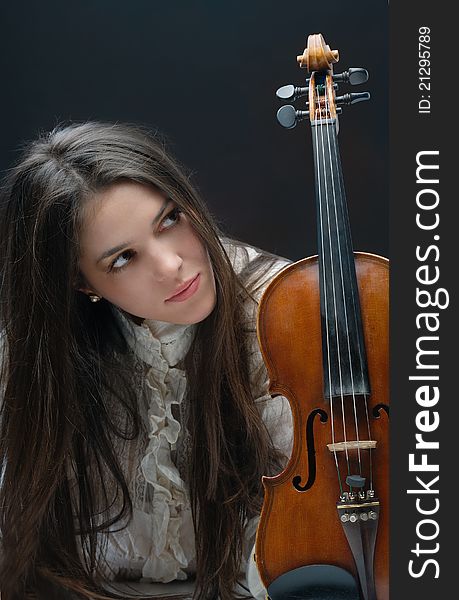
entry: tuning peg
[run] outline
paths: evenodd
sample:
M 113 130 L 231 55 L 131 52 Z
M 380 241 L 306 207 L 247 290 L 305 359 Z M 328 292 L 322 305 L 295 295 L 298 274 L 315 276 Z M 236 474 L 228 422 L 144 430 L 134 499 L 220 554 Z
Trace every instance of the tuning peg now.
M 354 104 L 358 102 L 365 101 L 370 99 L 370 92 L 362 92 L 360 93 L 347 93 L 342 96 L 336 97 L 336 104 L 342 104 L 349 105 Z
M 305 96 L 308 92 L 308 87 L 296 87 L 292 85 L 286 85 L 281 87 L 276 91 L 276 95 L 279 99 L 284 100 L 291 100 L 293 101 L 300 97 Z
M 368 80 L 369 76 L 368 71 L 363 68 L 349 68 L 348 70 L 340 74 L 333 75 L 333 80 L 339 82 L 349 83 L 352 85 L 358 85 L 364 83 Z
M 291 129 L 295 127 L 298 121 L 302 120 L 308 116 L 308 111 L 302 111 L 296 110 L 294 106 L 290 105 L 286 105 L 277 110 L 277 119 L 280 124 L 287 129 Z

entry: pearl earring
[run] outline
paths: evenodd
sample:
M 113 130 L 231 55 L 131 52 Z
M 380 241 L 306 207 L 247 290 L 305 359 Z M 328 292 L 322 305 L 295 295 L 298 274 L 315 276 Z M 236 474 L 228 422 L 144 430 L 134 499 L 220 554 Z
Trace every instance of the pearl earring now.
M 95 302 L 99 302 L 97 301 L 101 300 L 101 297 L 96 295 L 89 295 L 89 297 L 90 301 L 94 303 Z

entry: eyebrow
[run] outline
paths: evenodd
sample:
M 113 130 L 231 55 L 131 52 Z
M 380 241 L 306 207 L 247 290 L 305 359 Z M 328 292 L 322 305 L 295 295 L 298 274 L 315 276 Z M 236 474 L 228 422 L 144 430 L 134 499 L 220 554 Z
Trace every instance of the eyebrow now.
M 99 257 L 96 262 L 96 264 L 100 263 L 103 260 L 109 257 L 123 249 L 127 246 L 132 245 L 133 241 L 127 241 L 122 243 L 103 252 Z M 163 214 L 167 207 L 172 201 L 170 198 L 165 200 L 162 206 L 157 214 L 151 222 L 151 226 L 154 226 L 159 220 Z

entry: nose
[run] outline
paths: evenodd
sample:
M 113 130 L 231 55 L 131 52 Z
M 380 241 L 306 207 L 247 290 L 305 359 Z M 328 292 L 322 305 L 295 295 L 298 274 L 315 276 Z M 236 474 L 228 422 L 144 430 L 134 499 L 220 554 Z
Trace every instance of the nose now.
M 172 279 L 176 280 L 180 276 L 183 259 L 177 249 L 169 247 L 165 245 L 154 245 L 154 248 L 151 249 L 149 258 L 154 279 L 158 282 Z

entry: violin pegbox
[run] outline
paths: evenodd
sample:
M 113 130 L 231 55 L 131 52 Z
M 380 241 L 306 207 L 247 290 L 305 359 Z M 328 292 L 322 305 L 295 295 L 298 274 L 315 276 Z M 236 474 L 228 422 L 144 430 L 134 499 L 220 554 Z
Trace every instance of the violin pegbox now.
M 294 101 L 303 96 L 308 95 L 308 99 L 305 103 L 306 110 L 298 110 L 292 105 L 286 105 L 280 108 L 277 113 L 278 122 L 285 128 L 290 129 L 296 126 L 297 122 L 303 120 L 309 115 L 311 125 L 334 122 L 338 130 L 338 114 L 342 112 L 341 105 L 348 105 L 370 99 L 370 94 L 366 92 L 358 93 L 347 93 L 341 96 L 336 96 L 336 91 L 339 83 L 347 83 L 353 85 L 358 85 L 368 80 L 368 70 L 361 68 L 351 68 L 340 74 L 333 74 L 333 66 L 339 59 L 339 50 L 332 50 L 325 42 L 321 33 L 309 35 L 307 45 L 302 55 L 297 56 L 297 61 L 300 67 L 306 69 L 310 75 L 306 80 L 306 87 L 297 87 L 293 85 L 285 85 L 278 89 L 276 94 L 279 99 Z

